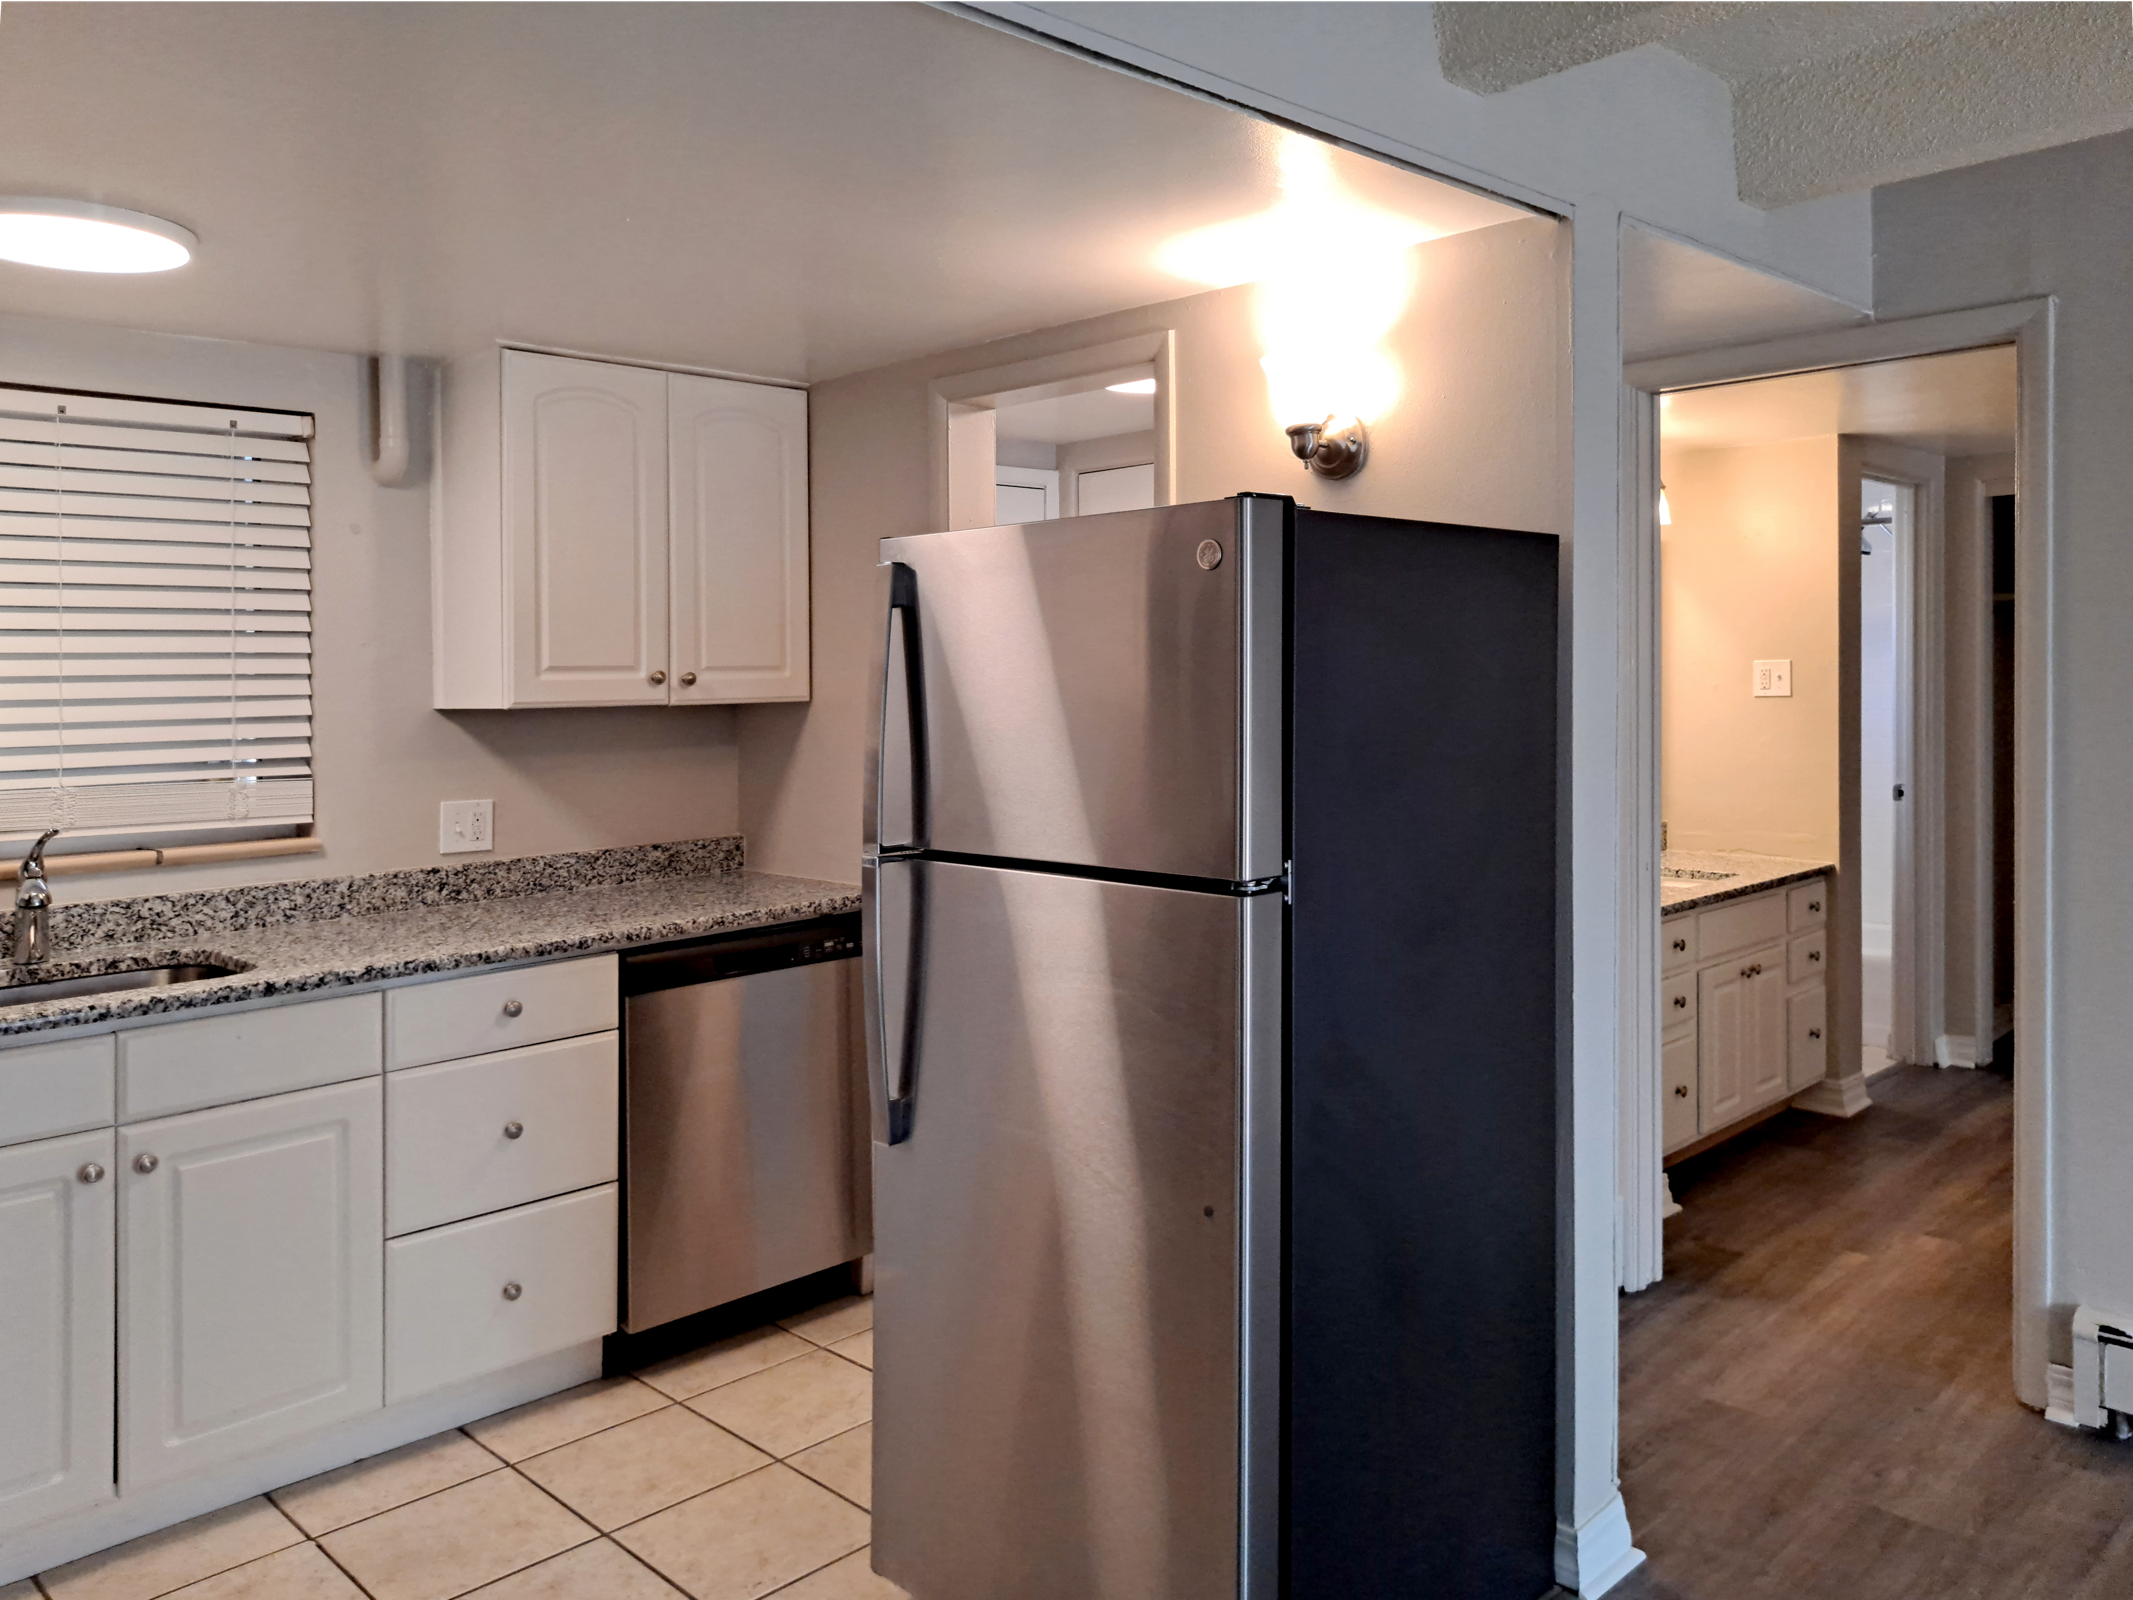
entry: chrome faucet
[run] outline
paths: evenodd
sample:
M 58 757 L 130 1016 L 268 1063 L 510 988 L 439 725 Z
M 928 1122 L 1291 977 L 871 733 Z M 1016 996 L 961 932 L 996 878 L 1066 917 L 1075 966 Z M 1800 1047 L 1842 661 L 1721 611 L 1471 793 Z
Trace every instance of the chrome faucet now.
M 45 876 L 44 847 L 61 829 L 54 828 L 47 831 L 38 839 L 20 865 L 11 944 L 11 960 L 15 965 L 33 964 L 46 959 L 51 953 L 49 914 L 52 898 Z

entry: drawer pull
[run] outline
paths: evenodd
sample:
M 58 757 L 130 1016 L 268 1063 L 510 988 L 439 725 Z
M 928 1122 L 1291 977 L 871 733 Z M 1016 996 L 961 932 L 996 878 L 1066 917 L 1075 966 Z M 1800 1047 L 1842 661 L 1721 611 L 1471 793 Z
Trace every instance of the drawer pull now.
M 514 998 L 506 1001 L 501 1009 L 504 1016 L 515 1019 L 522 1015 L 524 1010 L 523 1003 L 519 1000 Z
M 1686 949 L 1686 942 L 1685 938 L 1678 938 L 1672 941 L 1672 948 L 1678 953 L 1685 953 Z
M 518 1282 L 512 1281 L 505 1284 L 502 1289 L 502 1296 L 505 1300 L 515 1302 L 520 1298 L 523 1292 L 522 1287 Z
M 1818 949 L 1807 952 L 1807 959 L 1811 962 L 1817 963 L 1821 961 L 1822 957 L 1822 951 Z
M 1818 900 L 1808 902 L 1808 908 L 1811 913 L 1820 913 L 1822 910 L 1822 903 Z
M 80 1167 L 77 1175 L 80 1182 L 87 1184 L 94 1184 L 102 1180 L 105 1175 L 105 1170 L 99 1163 L 89 1162 Z
M 1686 1098 L 1688 1093 L 1688 1089 L 1686 1085 L 1675 1085 L 1673 1092 L 1676 1098 Z
M 504 1137 L 508 1140 L 516 1140 L 521 1137 L 524 1131 L 523 1124 L 515 1119 L 505 1124 L 503 1130 Z
M 159 1166 L 159 1158 L 150 1153 L 143 1153 L 136 1157 L 133 1163 L 134 1170 L 139 1174 L 146 1175 L 153 1173 Z
M 1686 996 L 1678 995 L 1672 998 L 1672 1006 L 1677 1010 L 1685 1010 L 1687 1002 Z
M 693 672 L 685 672 L 679 680 L 682 686 L 687 687 L 695 685 L 698 676 Z
M 1822 1030 L 1818 1028 L 1808 1029 L 1808 1037 L 1812 1040 L 1819 1040 L 1822 1036 Z

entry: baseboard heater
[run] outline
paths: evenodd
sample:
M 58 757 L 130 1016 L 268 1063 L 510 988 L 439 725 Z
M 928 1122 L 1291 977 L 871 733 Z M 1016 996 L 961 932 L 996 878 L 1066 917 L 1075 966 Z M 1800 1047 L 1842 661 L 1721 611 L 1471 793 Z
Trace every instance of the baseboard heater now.
M 2119 1439 L 2133 1438 L 2133 1319 L 2081 1305 L 2076 1311 L 2073 1322 L 2072 1408 L 2075 1426 L 2111 1430 Z

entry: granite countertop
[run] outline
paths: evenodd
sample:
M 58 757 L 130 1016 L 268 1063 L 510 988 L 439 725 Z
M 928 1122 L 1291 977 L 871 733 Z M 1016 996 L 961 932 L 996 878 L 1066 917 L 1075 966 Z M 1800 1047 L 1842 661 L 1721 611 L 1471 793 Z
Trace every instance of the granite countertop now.
M 58 953 L 16 982 L 183 963 L 243 966 L 235 975 L 167 987 L 0 1006 L 0 1038 L 362 985 L 516 961 L 597 953 L 856 910 L 861 903 L 857 886 L 741 870 L 737 840 L 727 856 L 669 856 L 644 862 L 641 852 L 600 852 L 492 865 L 482 879 L 455 868 L 261 887 L 224 896 L 190 895 L 75 907 L 83 932 L 140 935 L 94 943 L 73 941 L 56 925 Z M 236 926 L 211 926 L 225 904 L 237 904 Z M 360 915 L 321 915 L 334 902 L 362 907 Z M 603 869 L 624 881 L 599 881 Z
M 1661 857 L 1661 916 L 1718 903 L 1835 871 L 1834 862 L 1778 857 L 1738 851 L 1698 851 L 1666 850 Z M 1690 881 L 1674 881 L 1677 873 Z

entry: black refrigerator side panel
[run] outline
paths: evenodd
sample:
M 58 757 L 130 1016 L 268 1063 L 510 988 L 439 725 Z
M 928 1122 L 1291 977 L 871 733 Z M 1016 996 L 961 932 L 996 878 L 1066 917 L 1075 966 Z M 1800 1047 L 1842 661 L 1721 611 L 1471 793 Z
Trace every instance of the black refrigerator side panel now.
M 1285 1559 L 1289 1600 L 1410 1596 L 1432 1600 L 1533 1600 L 1551 1587 L 1554 1531 L 1557 991 L 1557 540 L 1537 535 L 1298 511 L 1293 542 L 1291 720 L 1291 927 Z

